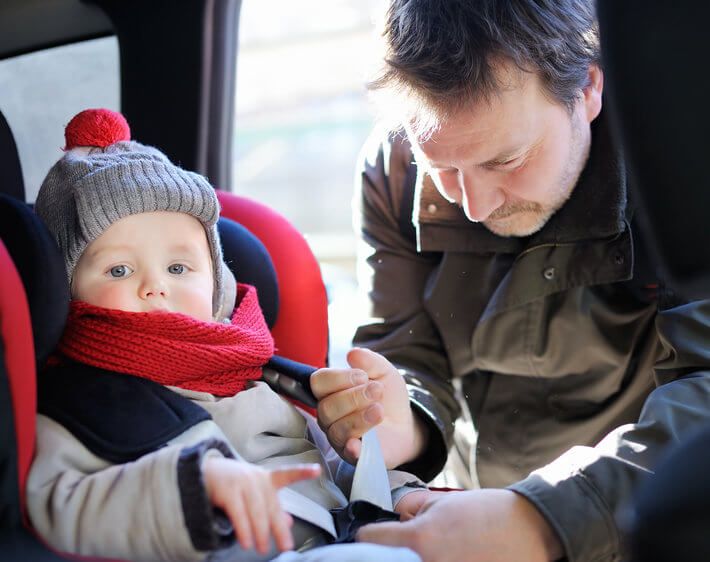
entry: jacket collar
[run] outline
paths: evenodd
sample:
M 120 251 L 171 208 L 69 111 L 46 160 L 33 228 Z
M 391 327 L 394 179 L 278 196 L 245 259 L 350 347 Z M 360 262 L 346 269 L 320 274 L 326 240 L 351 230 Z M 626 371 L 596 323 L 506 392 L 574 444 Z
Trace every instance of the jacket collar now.
M 418 174 L 415 190 L 414 213 L 413 221 L 417 232 L 417 243 L 420 251 L 442 251 L 520 253 L 526 249 L 544 244 L 563 244 L 607 238 L 623 232 L 625 228 L 627 199 L 625 167 L 620 155 L 613 144 L 608 120 L 603 113 L 592 125 L 592 141 L 588 161 L 570 198 L 539 232 L 525 238 L 507 238 L 496 236 L 479 223 L 474 223 L 468 220 L 459 206 L 449 203 L 439 194 L 430 177 L 425 173 Z

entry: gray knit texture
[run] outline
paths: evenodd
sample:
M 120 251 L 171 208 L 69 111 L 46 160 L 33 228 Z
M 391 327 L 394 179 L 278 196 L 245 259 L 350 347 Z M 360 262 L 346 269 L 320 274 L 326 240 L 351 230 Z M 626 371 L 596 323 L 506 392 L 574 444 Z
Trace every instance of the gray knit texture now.
M 65 260 L 70 284 L 76 266 L 84 250 L 116 221 L 127 216 L 144 212 L 167 211 L 186 213 L 198 219 L 205 228 L 214 267 L 213 311 L 218 311 L 222 303 L 224 267 L 220 242 L 216 225 L 221 209 L 213 188 L 203 176 L 183 169 L 171 163 L 168 158 L 157 149 L 132 141 L 114 143 L 106 148 L 81 149 L 67 152 L 50 170 L 39 191 L 35 204 L 35 212 L 45 223 L 57 241 Z

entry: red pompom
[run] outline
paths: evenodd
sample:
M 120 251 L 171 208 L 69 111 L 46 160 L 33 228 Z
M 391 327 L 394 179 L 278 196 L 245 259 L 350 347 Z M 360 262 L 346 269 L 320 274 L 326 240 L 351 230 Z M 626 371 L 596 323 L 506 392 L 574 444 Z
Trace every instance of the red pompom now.
M 90 147 L 105 147 L 120 141 L 130 141 L 130 128 L 124 116 L 120 113 L 106 109 L 87 109 L 74 116 L 66 127 L 65 132 L 66 145 L 64 150 L 85 146 Z

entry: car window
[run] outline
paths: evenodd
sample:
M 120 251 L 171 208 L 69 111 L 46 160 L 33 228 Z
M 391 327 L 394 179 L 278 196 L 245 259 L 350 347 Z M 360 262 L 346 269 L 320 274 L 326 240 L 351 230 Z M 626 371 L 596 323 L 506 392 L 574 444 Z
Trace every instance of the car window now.
M 89 107 L 103 107 L 120 110 L 120 88 L 118 43 L 114 36 L 44 50 L 0 61 L 0 109 L 6 118 L 13 132 L 22 166 L 27 200 L 33 203 L 43 179 L 49 169 L 61 155 L 61 149 L 64 145 L 63 130 L 68 121 L 78 112 Z
M 331 363 L 339 363 L 352 335 L 357 316 L 353 300 L 355 243 L 351 222 L 351 206 L 354 172 L 357 155 L 372 126 L 374 113 L 368 102 L 364 84 L 372 59 L 374 18 L 383 0 L 306 0 L 298 2 L 284 2 L 280 0 L 243 0 L 240 18 L 240 38 L 236 84 L 236 115 L 232 188 L 236 193 L 258 199 L 284 214 L 305 235 L 321 265 L 330 299 L 331 341 Z

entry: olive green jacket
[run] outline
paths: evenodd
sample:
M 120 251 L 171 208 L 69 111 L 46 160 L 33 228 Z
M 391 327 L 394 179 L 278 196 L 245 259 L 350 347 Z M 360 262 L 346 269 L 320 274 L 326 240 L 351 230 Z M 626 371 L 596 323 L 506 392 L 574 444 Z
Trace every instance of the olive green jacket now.
M 360 280 L 369 292 L 371 320 L 357 331 L 354 342 L 382 353 L 405 372 L 415 410 L 431 427 L 428 452 L 406 468 L 429 480 L 443 467 L 449 449 L 468 473 L 460 478 L 466 485 L 506 486 L 531 500 L 555 528 L 571 561 L 615 560 L 622 555 L 618 517 L 628 504 L 638 480 L 648 474 L 665 448 L 710 421 L 710 302 L 671 303 L 668 291 L 659 288 L 639 245 L 627 202 L 625 168 L 611 147 L 604 120 L 594 125 L 591 155 L 570 199 L 538 233 L 526 238 L 502 238 L 467 220 L 459 208 L 441 198 L 427 174 L 417 171 L 408 142 L 402 135 L 373 135 L 363 151 L 356 220 L 361 233 Z

